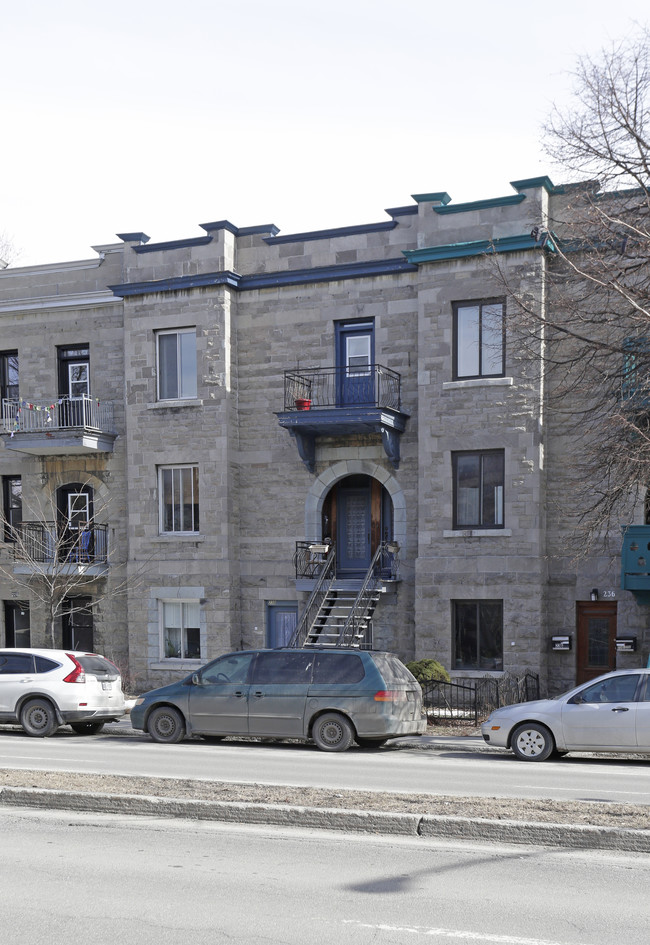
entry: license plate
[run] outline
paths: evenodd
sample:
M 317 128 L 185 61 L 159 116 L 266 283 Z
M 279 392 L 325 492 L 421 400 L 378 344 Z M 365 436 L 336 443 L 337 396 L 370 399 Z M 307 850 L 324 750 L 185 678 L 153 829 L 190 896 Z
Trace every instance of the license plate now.
M 105 690 L 111 690 L 112 688 L 112 683 L 110 682 L 103 681 L 102 684 L 102 689 Z

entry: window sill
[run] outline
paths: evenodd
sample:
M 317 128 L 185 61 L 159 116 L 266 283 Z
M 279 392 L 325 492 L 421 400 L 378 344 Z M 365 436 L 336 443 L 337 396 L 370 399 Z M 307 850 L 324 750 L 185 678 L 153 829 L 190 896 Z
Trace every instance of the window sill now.
M 443 530 L 443 538 L 465 538 L 498 537 L 512 537 L 512 529 L 500 528 L 498 529 L 469 529 Z
M 158 535 L 151 539 L 154 543 L 167 543 L 175 541 L 188 542 L 203 542 L 207 539 L 205 535 L 198 533 L 168 533 L 164 534 Z
M 147 404 L 147 410 L 168 409 L 176 409 L 188 407 L 200 407 L 204 405 L 203 399 L 190 398 L 184 399 L 162 400 Z
M 149 663 L 149 670 L 168 670 L 191 671 L 202 666 L 205 661 L 202 659 L 193 659 L 165 658 Z
M 442 387 L 443 390 L 449 390 L 482 387 L 496 387 L 513 386 L 514 381 L 512 377 L 493 377 L 489 378 L 475 378 L 455 381 L 443 382 Z

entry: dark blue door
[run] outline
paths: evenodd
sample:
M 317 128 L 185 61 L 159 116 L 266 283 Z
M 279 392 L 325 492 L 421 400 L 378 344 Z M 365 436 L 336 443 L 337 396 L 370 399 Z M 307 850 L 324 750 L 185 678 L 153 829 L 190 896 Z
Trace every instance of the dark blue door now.
M 370 488 L 351 488 L 341 487 L 338 492 L 337 539 L 337 569 L 340 574 L 352 577 L 359 577 L 365 575 L 371 561 L 371 511 Z
M 281 602 L 267 603 L 267 647 L 274 648 L 288 646 L 295 630 L 297 625 L 298 609 L 298 604 L 294 602 Z
M 337 327 L 337 358 L 338 398 L 340 406 L 363 405 L 375 404 L 374 383 L 374 323 L 369 321 L 361 323 L 340 323 Z

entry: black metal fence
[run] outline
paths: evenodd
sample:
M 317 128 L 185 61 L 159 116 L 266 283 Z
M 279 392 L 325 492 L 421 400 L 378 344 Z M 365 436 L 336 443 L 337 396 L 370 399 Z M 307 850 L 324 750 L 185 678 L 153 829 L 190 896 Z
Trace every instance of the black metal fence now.
M 288 411 L 347 406 L 367 406 L 388 407 L 397 410 L 401 409 L 401 378 L 398 373 L 381 365 L 372 365 L 361 367 L 331 367 L 285 371 L 284 378 L 284 410 Z
M 479 720 L 486 717 L 492 710 L 501 706 L 529 701 L 540 698 L 539 678 L 537 674 L 528 673 L 520 677 L 506 675 L 500 678 L 488 677 L 451 682 L 435 681 L 427 683 L 423 686 L 423 700 L 429 719 L 448 722 L 472 722 L 477 725 Z

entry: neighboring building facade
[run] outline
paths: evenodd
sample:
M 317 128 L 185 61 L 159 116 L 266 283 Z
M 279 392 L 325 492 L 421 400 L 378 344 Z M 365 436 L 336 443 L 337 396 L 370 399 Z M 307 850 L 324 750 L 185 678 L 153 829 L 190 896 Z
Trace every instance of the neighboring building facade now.
M 0 643 L 47 646 L 45 605 L 22 582 L 37 565 L 24 550 L 13 564 L 16 536 L 37 536 L 35 558 L 46 577 L 59 567 L 69 582 L 62 614 L 55 623 L 56 644 L 101 650 L 129 670 L 139 689 L 159 685 L 230 649 L 288 643 L 331 546 L 336 549 L 336 577 L 356 593 L 380 544 L 391 558 L 372 616 L 372 646 L 397 652 L 404 659 L 436 656 L 455 676 L 537 672 L 551 693 L 613 666 L 637 666 L 650 647 L 646 606 L 620 587 L 619 564 L 604 553 L 574 564 L 566 555 L 563 522 L 550 499 L 568 447 L 546 406 L 542 376 L 513 344 L 506 330 L 507 301 L 497 286 L 490 260 L 496 254 L 510 284 L 545 306 L 547 254 L 533 227 L 547 227 L 555 192 L 547 177 L 515 182 L 509 197 L 453 205 L 446 193 L 416 194 L 411 205 L 387 210 L 387 222 L 284 236 L 273 225 L 238 228 L 226 221 L 202 225 L 204 236 L 156 244 L 140 233 L 119 234 L 120 243 L 94 247 L 98 259 L 0 271 L 0 379 L 3 410 L 0 457 L 6 529 L 0 551 Z M 637 638 L 637 651 L 625 652 L 617 637 Z M 57 539 L 65 552 L 52 560 Z

